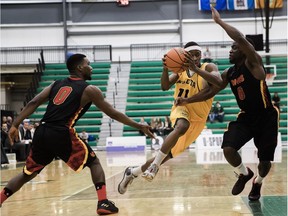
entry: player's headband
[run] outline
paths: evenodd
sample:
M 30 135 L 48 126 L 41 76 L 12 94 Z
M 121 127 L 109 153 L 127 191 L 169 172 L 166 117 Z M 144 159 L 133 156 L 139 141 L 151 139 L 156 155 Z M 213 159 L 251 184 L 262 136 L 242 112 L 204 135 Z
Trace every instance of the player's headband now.
M 193 46 L 189 46 L 185 48 L 184 49 L 184 50 L 190 52 L 188 51 L 195 50 L 202 52 L 202 51 L 201 47 L 196 45 L 191 45 Z

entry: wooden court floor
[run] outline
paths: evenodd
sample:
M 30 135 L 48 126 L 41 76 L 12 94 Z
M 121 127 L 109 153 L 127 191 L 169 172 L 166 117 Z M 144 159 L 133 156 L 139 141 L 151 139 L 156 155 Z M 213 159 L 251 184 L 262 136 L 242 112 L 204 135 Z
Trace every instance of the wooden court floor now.
M 124 168 L 129 165 L 137 165 L 154 154 L 151 150 L 141 153 L 111 153 L 104 151 L 95 152 L 101 160 L 106 174 L 108 194 L 108 198 L 115 202 L 119 209 L 118 216 L 236 216 L 287 216 L 287 150 L 282 150 L 281 160 L 273 165 L 270 173 L 263 183 L 262 196 L 259 202 L 249 202 L 247 196 L 251 188 L 251 179 L 247 184 L 243 192 L 237 196 L 231 196 L 231 189 L 236 180 L 233 170 L 225 161 L 222 152 L 198 152 L 194 150 L 188 150 L 178 157 L 171 160 L 162 166 L 154 182 L 148 182 L 140 177 L 136 178 L 125 195 L 118 194 L 117 189 L 118 182 L 122 179 Z M 75 173 L 60 160 L 55 160 L 38 176 L 5 202 L 0 210 L 2 216 L 89 216 L 96 215 L 97 196 L 90 177 L 90 172 L 87 168 L 79 173 Z M 22 171 L 23 163 L 9 168 L 1 168 L 1 189 L 5 186 L 9 178 Z M 248 165 L 255 173 L 257 168 L 256 162 L 258 158 L 254 158 Z

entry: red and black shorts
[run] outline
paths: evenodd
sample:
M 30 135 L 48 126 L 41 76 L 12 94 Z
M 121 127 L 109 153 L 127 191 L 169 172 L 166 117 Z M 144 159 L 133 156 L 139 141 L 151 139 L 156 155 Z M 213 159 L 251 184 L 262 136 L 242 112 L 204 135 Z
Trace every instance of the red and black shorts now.
M 277 145 L 277 141 L 279 122 L 279 111 L 275 108 L 271 108 L 262 113 L 254 114 L 240 113 L 236 121 L 229 122 L 228 130 L 224 134 L 222 148 L 227 147 L 231 147 L 237 150 L 237 151 L 243 146 L 250 140 L 254 137 L 254 143 L 258 150 L 258 158 L 262 161 L 273 161 L 274 157 L 274 153 Z
M 26 161 L 26 165 L 24 168 L 24 172 L 29 175 L 35 172 L 39 173 L 44 167 L 53 161 L 55 157 L 59 157 L 61 159 L 70 167 L 75 171 L 79 171 L 92 162 L 96 159 L 96 155 L 92 149 L 89 145 L 84 143 L 78 136 L 74 128 L 59 127 L 45 123 L 46 124 L 40 124 L 35 131 L 29 155 Z

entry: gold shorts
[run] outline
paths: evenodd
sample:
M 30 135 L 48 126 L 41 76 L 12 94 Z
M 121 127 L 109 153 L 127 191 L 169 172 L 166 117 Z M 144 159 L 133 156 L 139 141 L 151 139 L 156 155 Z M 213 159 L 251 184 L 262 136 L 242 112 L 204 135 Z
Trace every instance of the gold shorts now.
M 172 156 L 174 157 L 178 155 L 187 149 L 187 147 L 193 143 L 198 137 L 204 128 L 206 124 L 206 118 L 205 121 L 191 121 L 191 118 L 189 110 L 184 106 L 176 106 L 178 107 L 173 106 L 170 116 L 171 121 L 173 126 L 175 125 L 177 119 L 182 118 L 186 119 L 190 122 L 190 126 L 184 135 L 180 137 L 175 145 L 171 150 Z

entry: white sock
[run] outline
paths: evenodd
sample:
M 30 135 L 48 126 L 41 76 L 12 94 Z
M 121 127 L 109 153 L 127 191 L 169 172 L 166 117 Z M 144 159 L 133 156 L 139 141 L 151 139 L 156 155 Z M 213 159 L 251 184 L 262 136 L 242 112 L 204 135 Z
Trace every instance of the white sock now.
M 162 162 L 165 158 L 167 155 L 168 154 L 164 154 L 160 149 L 156 156 L 153 162 L 151 162 L 155 164 L 159 167 L 160 166 Z
M 254 183 L 262 184 L 262 182 L 264 178 L 259 175 L 259 172 L 256 178 L 255 177 Z
M 248 175 L 248 171 L 246 167 L 246 165 L 245 167 L 243 163 L 240 164 L 240 165 L 235 168 L 239 171 L 238 172 L 244 175 Z
M 139 175 L 143 173 L 141 169 L 141 166 L 136 167 L 132 168 L 132 171 L 131 171 L 133 175 L 137 177 Z

